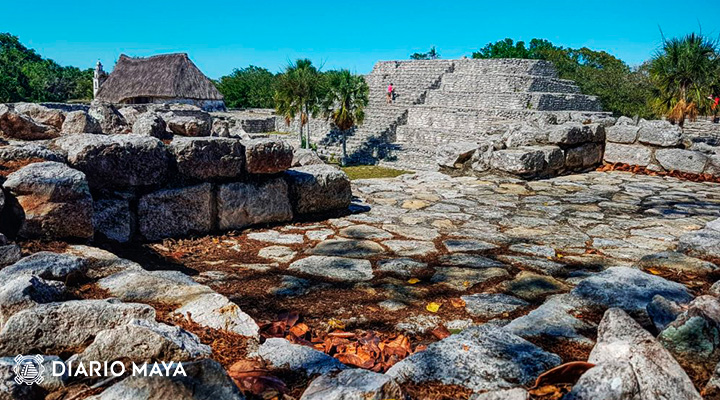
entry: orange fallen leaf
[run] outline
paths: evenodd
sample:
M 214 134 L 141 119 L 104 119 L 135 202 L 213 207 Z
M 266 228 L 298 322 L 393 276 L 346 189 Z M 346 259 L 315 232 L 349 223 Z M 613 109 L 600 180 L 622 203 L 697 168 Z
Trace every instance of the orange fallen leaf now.
M 466 306 L 466 302 L 460 298 L 451 298 L 450 301 L 451 305 L 456 308 L 462 308 Z
M 420 282 L 420 280 L 416 278 L 412 278 L 407 281 L 410 284 L 415 284 L 419 282 Z
M 294 335 L 298 337 L 302 337 L 303 336 L 309 331 L 309 327 L 304 323 L 300 323 L 296 325 L 291 327 L 289 331 Z
M 438 339 L 441 340 L 451 335 L 450 331 L 443 325 L 439 325 L 439 326 L 432 330 L 431 333 L 434 336 Z

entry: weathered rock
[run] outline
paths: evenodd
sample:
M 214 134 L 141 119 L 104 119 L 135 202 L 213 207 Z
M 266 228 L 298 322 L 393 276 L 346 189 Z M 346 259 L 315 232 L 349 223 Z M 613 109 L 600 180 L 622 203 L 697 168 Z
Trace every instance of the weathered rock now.
M 138 364 L 165 361 L 181 362 L 203 357 L 209 357 L 211 353 L 210 347 L 201 343 L 197 336 L 178 327 L 146 320 L 134 320 L 127 324 L 98 332 L 92 343 L 72 361 L 78 362 L 101 361 L 112 362 L 117 360 L 134 362 Z
M 582 375 L 569 394 L 562 399 L 569 400 L 593 400 L 597 399 L 614 400 L 637 400 L 641 399 L 639 385 L 631 364 L 625 361 L 616 362 L 610 361 L 605 363 L 595 366 Z
M 52 363 L 62 361 L 59 357 L 48 355 L 39 355 L 44 358 L 42 364 L 44 371 L 40 370 L 42 381 L 33 385 L 19 384 L 15 381 L 17 363 L 14 356 L 10 357 L 0 357 L 0 398 L 4 400 L 44 400 L 47 392 L 53 392 L 62 389 L 68 377 L 67 374 L 60 376 L 53 376 Z M 23 356 L 37 356 L 34 354 L 26 354 Z
M 429 315 L 419 314 L 421 315 L 416 315 L 405 318 L 396 324 L 395 328 L 397 331 L 404 332 L 410 335 L 420 335 L 428 333 L 443 323 L 441 318 L 436 315 Z
M 90 238 L 93 234 L 92 222 L 93 204 L 88 185 L 84 174 L 63 164 L 55 162 L 43 162 L 28 165 L 9 175 L 3 187 L 17 198 L 16 212 L 21 222 L 18 234 L 23 237 L 56 239 L 61 238 Z
M 529 396 L 528 392 L 522 388 L 514 388 L 512 389 L 500 390 L 487 392 L 470 396 L 469 400 L 527 400 Z
M 536 146 L 536 148 L 544 153 L 545 157 L 545 163 L 546 167 L 549 171 L 553 171 L 561 169 L 565 166 L 565 155 L 563 151 L 560 147 L 556 146 Z
M 384 253 L 385 251 L 382 246 L 373 241 L 369 240 L 339 239 L 332 239 L 321 242 L 311 250 L 311 253 L 317 255 L 334 256 L 360 258 L 368 257 Z
M 654 121 L 641 120 L 638 125 L 639 131 L 638 139 L 640 142 L 665 147 L 672 147 L 680 144 L 682 137 L 682 131 L 680 127 L 664 120 L 652 120 Z
M 58 152 L 50 149 L 43 142 L 13 142 L 0 148 L 0 160 L 7 162 L 36 162 L 49 161 L 64 162 L 64 156 Z
M 681 303 L 688 303 L 692 298 L 687 289 L 684 285 L 667 280 L 661 277 L 649 274 L 636 269 L 624 267 L 611 267 L 604 271 L 584 279 L 572 290 L 572 294 L 593 305 L 608 308 L 617 307 L 629 312 L 644 312 L 647 305 L 655 295 L 659 294 L 667 299 Z
M 303 167 L 290 169 L 285 174 L 285 178 L 288 183 L 291 202 L 296 213 L 301 215 L 346 210 L 350 204 L 352 195 L 351 191 L 350 180 L 343 171 L 328 165 L 312 165 Z
M 93 117 L 84 111 L 74 111 L 67 113 L 60 132 L 64 135 L 80 134 L 85 133 L 91 133 L 98 134 L 102 133 L 102 129 L 98 121 Z
M 211 135 L 212 119 L 209 114 L 203 113 L 194 113 L 194 115 L 166 115 L 165 118 L 167 125 L 167 129 L 176 135 L 196 137 Z
M 610 127 L 606 129 L 606 137 L 609 142 L 630 144 L 636 142 L 640 128 L 638 126 L 630 125 L 624 125 L 617 125 Z
M 180 307 L 175 313 L 186 317 L 190 315 L 193 321 L 201 325 L 221 330 L 226 330 L 244 336 L 257 338 L 258 334 L 259 328 L 253 319 L 245 313 L 234 303 L 225 297 L 217 293 L 203 294 Z
M 455 290 L 466 290 L 477 284 L 496 278 L 504 278 L 510 276 L 506 270 L 499 268 L 484 268 L 480 269 L 472 268 L 446 267 L 437 267 L 435 273 L 430 280 L 434 283 L 438 283 L 449 287 Z
M 382 243 L 386 246 L 395 254 L 402 257 L 419 256 L 424 256 L 433 254 L 437 252 L 437 249 L 434 243 L 429 241 L 409 240 L 387 240 Z
M 111 252 L 94 247 L 79 245 L 69 245 L 65 250 L 65 254 L 81 258 L 88 265 L 85 272 L 86 278 L 94 280 L 101 279 L 120 272 L 135 271 L 145 272 L 141 265 L 132 261 L 121 258 Z
M 73 255 L 42 251 L 31 255 L 22 259 L 14 264 L 0 270 L 0 279 L 11 279 L 20 276 L 28 276 L 33 275 L 48 280 L 63 281 L 63 282 L 80 278 L 84 275 L 87 269 L 87 263 L 82 259 Z
M 245 148 L 246 171 L 251 174 L 270 174 L 279 173 L 287 170 L 291 167 L 293 159 L 293 147 L 284 141 L 269 139 L 257 139 L 253 140 L 243 141 Z
M 368 225 L 351 225 L 340 230 L 338 235 L 345 237 L 355 239 L 377 240 L 388 239 L 393 237 L 393 235 L 382 229 L 378 228 Z
M 574 145 L 589 142 L 600 142 L 605 140 L 605 131 L 603 125 L 593 124 L 582 124 L 578 122 L 569 122 L 554 127 L 548 131 L 548 142 L 553 144 Z
M 98 281 L 97 285 L 101 288 L 106 290 L 113 296 L 127 302 L 146 302 L 169 304 L 174 305 L 185 304 L 202 295 L 214 293 L 209 287 L 198 284 L 185 274 L 177 271 L 159 271 L 129 270 L 110 275 Z
M 499 294 L 479 293 L 460 297 L 465 303 L 465 310 L 470 314 L 474 316 L 490 319 L 510 313 L 518 309 L 530 305 L 526 301 L 504 294 Z
M 319 157 L 315 151 L 308 149 L 297 148 L 293 150 L 293 159 L 291 165 L 292 168 L 310 165 L 317 165 L 324 164 L 324 161 Z
M 646 308 L 648 316 L 649 316 L 658 332 L 662 331 L 680 315 L 683 311 L 682 307 L 677 303 L 666 299 L 660 295 L 655 295 L 650 303 L 649 302 Z
M 659 149 L 655 151 L 655 157 L 660 164 L 665 170 L 672 171 L 677 171 L 698 174 L 702 173 L 706 165 L 708 160 L 707 156 L 699 152 L 681 149 Z
M 33 140 L 52 139 L 59 136 L 58 130 L 54 127 L 35 122 L 30 117 L 10 111 L 7 107 L 0 108 L 0 133 L 3 137 L 25 140 Z
M 132 133 L 138 135 L 155 137 L 160 139 L 164 139 L 168 136 L 167 125 L 162 117 L 155 113 L 148 112 L 140 115 L 132 125 Z
M 175 366 L 169 368 L 169 376 L 161 375 L 156 375 L 148 377 L 140 376 L 131 376 L 114 385 L 97 395 L 89 397 L 88 400 L 162 400 L 166 399 L 181 400 L 244 400 L 245 398 L 220 364 L 209 358 L 191 363 L 182 363 L 187 376 L 178 375 L 174 376 Z M 161 366 L 160 370 L 164 372 L 165 368 Z M 149 371 L 152 366 L 148 366 Z
M 128 199 L 101 199 L 95 201 L 94 206 L 93 224 L 95 228 L 95 232 L 101 234 L 106 238 L 121 243 L 125 243 L 131 240 L 136 223 L 136 219 L 130 207 L 130 203 Z
M 326 374 L 319 377 L 312 381 L 303 394 L 300 400 L 347 400 L 351 399 L 374 400 L 382 400 L 394 398 L 401 399 L 403 395 L 401 388 L 387 375 L 360 369 L 354 369 L 350 370 L 346 370 L 336 373 Z
M 581 333 L 595 327 L 594 324 L 576 318 L 571 314 L 575 309 L 571 301 L 568 301 L 569 295 L 557 295 L 549 298 L 539 307 L 529 313 L 514 320 L 504 327 L 505 329 L 519 336 L 526 338 L 531 338 L 548 337 L 557 340 L 563 340 L 587 345 L 591 345 L 593 342 Z
M 441 167 L 452 168 L 462 168 L 464 164 L 471 160 L 471 159 L 478 148 L 478 144 L 473 142 L 452 142 L 439 147 L 437 150 L 436 161 Z
M 583 168 L 599 164 L 603 158 L 603 149 L 601 144 L 595 143 L 588 143 L 583 145 L 567 149 L 566 151 L 565 166 L 569 168 L 577 168 L 581 167 Z
M 497 170 L 520 175 L 540 173 L 545 169 L 545 152 L 532 147 L 525 147 L 523 148 L 516 148 L 504 150 L 500 150 L 493 152 L 490 164 L 492 168 Z
M 628 363 L 634 374 L 638 384 L 639 399 L 702 399 L 685 372 L 670 354 L 651 334 L 646 331 L 636 322 L 620 309 L 612 308 L 606 312 L 598 328 L 598 334 L 597 343 L 590 354 L 588 362 L 598 365 L 622 362 Z M 607 377 L 601 381 L 605 387 L 609 386 L 606 380 L 620 378 L 615 385 L 625 381 L 629 374 L 626 368 L 612 370 L 608 368 L 603 371 Z M 630 387 L 634 386 L 629 382 Z
M 122 114 L 120 114 L 115 106 L 107 103 L 93 102 L 87 113 L 96 120 L 100 126 L 101 132 L 108 134 L 118 134 L 130 132 L 131 128 L 125 119 Z
M 260 346 L 255 354 L 266 362 L 274 369 L 282 369 L 301 372 L 307 376 L 309 376 L 343 370 L 347 368 L 345 365 L 333 357 L 307 346 L 292 343 L 283 338 L 269 338 Z
M 155 311 L 151 306 L 138 304 L 117 303 L 101 300 L 74 300 L 60 303 L 39 304 L 33 308 L 20 311 L 14 314 L 8 319 L 0 332 L 0 355 L 11 356 L 38 351 L 45 354 L 58 354 L 71 350 L 75 350 L 87 344 L 98 332 L 126 324 L 135 319 L 155 320 Z
M 156 240 L 169 237 L 184 236 L 193 233 L 206 233 L 212 230 L 213 226 L 212 210 L 213 206 L 212 184 L 206 183 L 200 185 L 182 188 L 160 190 L 141 197 L 138 204 L 138 223 L 140 232 L 147 240 Z
M 14 263 L 18 261 L 22 256 L 20 247 L 16 244 L 6 244 L 0 246 L 0 268 Z
M 687 273 L 704 276 L 717 270 L 718 268 L 715 264 L 692 257 L 687 256 L 681 253 L 673 252 L 660 252 L 662 253 L 651 254 L 643 257 L 636 265 L 643 269 L 653 268 L 670 270 L 679 273 Z
M 413 354 L 393 366 L 387 373 L 399 383 L 419 383 L 435 381 L 463 386 L 474 391 L 484 391 L 509 388 L 530 383 L 541 373 L 559 364 L 561 360 L 558 356 L 546 352 L 529 342 L 498 327 L 487 325 L 468 328 L 459 334 L 454 335 L 428 346 L 427 350 Z M 453 366 L 451 369 L 438 366 Z
M 713 296 L 705 295 L 696 298 L 688 305 L 688 309 L 682 313 L 662 331 L 658 337 L 658 341 L 680 361 L 693 370 L 700 373 L 700 376 L 706 376 L 711 374 L 720 359 L 720 301 Z
M 534 301 L 539 300 L 548 295 L 570 290 L 568 286 L 552 277 L 538 274 L 526 271 L 522 271 L 517 274 L 513 280 L 507 281 L 502 284 L 503 289 L 507 292 L 513 295 L 529 301 Z
M 652 150 L 646 146 L 634 145 L 629 145 L 613 143 L 607 143 L 605 148 L 604 161 L 608 163 L 620 163 L 632 165 L 645 166 L 649 165 L 652 161 Z
M 217 202 L 219 226 L 220 230 L 239 229 L 252 225 L 277 222 L 283 222 L 291 220 L 293 216 L 292 209 L 290 202 L 287 183 L 280 177 L 262 182 L 232 183 L 218 186 Z
M 380 271 L 391 272 L 403 277 L 410 277 L 414 276 L 416 272 L 427 268 L 427 263 L 419 262 L 409 258 L 394 258 L 396 259 L 391 259 L 379 261 L 376 268 Z
M 110 188 L 114 189 L 138 186 L 154 185 L 163 182 L 167 173 L 169 162 L 169 156 L 167 150 L 161 141 L 155 138 L 130 134 L 124 135 L 98 135 L 84 134 L 64 137 L 56 140 L 55 144 L 66 152 L 69 164 L 85 173 L 91 188 Z
M 310 256 L 293 262 L 288 268 L 290 270 L 296 270 L 307 274 L 335 280 L 346 281 L 365 281 L 373 279 L 373 274 L 370 261 L 366 260 L 338 257 L 320 256 Z
M 471 252 L 491 250 L 497 248 L 498 246 L 481 240 L 469 239 L 449 239 L 442 242 L 447 251 L 452 253 L 459 252 Z
M 124 119 L 128 125 L 133 126 L 142 115 L 147 114 L 132 106 L 125 106 L 127 107 L 122 107 L 117 110 L 119 114 L 121 114 Z
M 64 113 L 60 110 L 46 107 L 39 104 L 31 103 L 21 103 L 13 105 L 15 112 L 26 115 L 36 122 L 45 125 L 54 127 L 57 131 L 61 130 L 65 117 Z
M 36 276 L 30 275 L 22 275 L 15 277 L 5 277 L 3 286 L 0 289 L 0 328 L 14 313 L 37 306 L 37 304 L 54 302 L 63 300 L 65 288 L 63 284 L 59 282 L 48 282 Z
M 195 138 L 176 137 L 169 146 L 170 152 L 174 155 L 179 172 L 188 177 L 201 180 L 206 180 L 220 178 L 236 178 L 244 175 L 245 149 L 238 139 L 209 137 Z

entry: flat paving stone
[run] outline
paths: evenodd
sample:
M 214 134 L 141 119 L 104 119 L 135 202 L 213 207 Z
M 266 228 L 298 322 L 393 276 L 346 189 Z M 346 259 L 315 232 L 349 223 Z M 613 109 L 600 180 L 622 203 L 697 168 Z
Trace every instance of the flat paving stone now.
M 388 241 L 381 242 L 390 249 L 395 254 L 402 257 L 413 256 L 424 256 L 438 252 L 433 242 L 405 240 L 388 240 Z
M 522 307 L 527 307 L 529 303 L 521 299 L 504 294 L 496 293 L 479 293 L 477 294 L 462 296 L 461 299 L 466 302 L 465 309 L 470 315 L 489 319 L 508 314 Z
M 299 244 L 304 243 L 304 235 L 300 234 L 285 234 L 275 231 L 266 231 L 264 232 L 253 232 L 248 234 L 248 238 L 254 240 L 272 243 L 281 244 Z
M 512 280 L 504 282 L 502 286 L 503 290 L 510 294 L 529 301 L 533 301 L 538 300 L 548 295 L 568 291 L 571 287 L 550 276 L 538 274 L 526 271 L 521 271 Z
M 503 263 L 487 257 L 471 254 L 456 253 L 456 254 L 441 256 L 438 261 L 444 266 L 454 266 L 474 268 L 488 268 L 495 267 L 502 268 L 506 267 Z
M 428 267 L 427 263 L 416 261 L 410 258 L 394 258 L 396 259 L 391 259 L 379 261 L 377 265 L 377 271 L 390 272 L 403 277 L 412 277 L 419 271 Z
M 323 255 L 345 257 L 351 257 L 358 258 L 367 257 L 384 253 L 385 249 L 375 242 L 367 240 L 341 239 L 332 239 L 321 242 L 312 249 L 310 253 L 317 255 Z
M 500 268 L 485 268 L 481 269 L 471 268 L 449 267 L 437 267 L 435 273 L 431 279 L 432 282 L 447 286 L 455 290 L 462 291 L 466 290 L 479 283 L 481 283 L 493 278 L 509 277 L 509 273 L 505 270 Z
M 448 252 L 470 252 L 490 250 L 494 249 L 499 247 L 497 245 L 480 240 L 466 239 L 452 239 L 444 241 L 443 240 L 443 244 Z
M 335 233 L 333 230 L 329 229 L 320 229 L 316 230 L 312 230 L 305 232 L 305 236 L 310 240 L 315 241 L 321 241 L 326 239 L 331 236 Z
M 310 256 L 293 262 L 287 269 L 302 272 L 307 274 L 334 280 L 347 281 L 367 281 L 373 279 L 373 274 L 370 261 L 357 259 L 339 257 L 323 256 Z
M 264 258 L 273 260 L 282 263 L 286 263 L 292 261 L 296 254 L 297 253 L 290 248 L 285 246 L 271 246 L 260 249 L 257 256 Z
M 339 231 L 339 235 L 347 238 L 358 239 L 376 240 L 389 239 L 394 236 L 385 230 L 368 225 L 355 225 L 344 228 Z

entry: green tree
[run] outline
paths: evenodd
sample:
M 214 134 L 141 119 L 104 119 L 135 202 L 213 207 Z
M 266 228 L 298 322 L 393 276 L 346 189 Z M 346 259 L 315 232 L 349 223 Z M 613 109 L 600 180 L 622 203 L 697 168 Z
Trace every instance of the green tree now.
M 276 78 L 275 74 L 264 68 L 251 65 L 248 67 L 234 70 L 230 75 L 221 77 L 216 85 L 225 98 L 225 102 L 228 107 L 235 108 L 275 108 L 273 96 L 275 91 L 275 82 Z
M 362 75 L 354 75 L 348 70 L 342 70 L 340 71 L 327 74 L 327 92 L 323 103 L 324 115 L 334 123 L 341 132 L 342 136 L 342 155 L 341 164 L 344 166 L 347 160 L 346 137 L 347 131 L 357 125 L 362 124 L 365 115 L 364 110 L 368 104 L 369 88 Z
M 717 89 L 717 75 L 720 70 L 720 58 L 718 42 L 700 34 L 693 33 L 680 38 L 663 39 L 663 46 L 655 55 L 650 64 L 649 70 L 652 81 L 658 89 L 659 97 L 653 102 L 658 111 L 666 115 L 671 122 L 676 123 L 682 127 L 686 119 L 694 120 L 699 113 L 709 114 L 710 110 L 710 104 L 706 99 L 713 89 Z
M 316 117 L 320 110 L 319 105 L 324 93 L 324 88 L 322 76 L 318 70 L 309 59 L 299 59 L 294 63 L 289 64 L 283 73 L 278 76 L 276 89 L 274 98 L 276 111 L 285 118 L 286 124 L 290 124 L 295 117 L 299 115 L 299 131 L 301 147 L 310 147 L 311 132 L 308 122 L 311 117 Z M 308 123 L 307 140 L 303 134 L 303 127 Z
M 440 55 L 437 51 L 435 46 L 432 46 L 430 50 L 428 52 L 424 53 L 417 53 L 417 52 L 410 55 L 410 58 L 414 60 L 432 60 L 439 59 Z

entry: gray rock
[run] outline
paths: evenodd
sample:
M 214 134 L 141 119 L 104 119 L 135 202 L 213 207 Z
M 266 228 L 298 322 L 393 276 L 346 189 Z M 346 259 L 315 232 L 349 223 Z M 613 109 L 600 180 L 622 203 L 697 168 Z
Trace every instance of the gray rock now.
M 18 234 L 27 238 L 44 238 L 49 239 L 72 238 L 91 238 L 93 234 L 92 218 L 93 210 L 93 203 L 87 182 L 83 173 L 58 162 L 43 162 L 28 165 L 9 175 L 3 186 L 8 191 L 17 198 L 17 207 L 15 211 L 22 222 Z
M 590 354 L 588 362 L 599 365 L 607 363 L 624 362 L 630 364 L 638 383 L 640 399 L 702 399 L 685 372 L 670 354 L 651 334 L 646 331 L 636 322 L 620 309 L 612 308 L 606 312 L 598 328 L 598 334 L 597 343 Z M 627 369 L 616 369 L 616 374 L 622 377 L 628 377 Z M 605 372 L 612 377 L 619 376 L 613 375 L 609 369 Z
M 602 272 L 589 277 L 583 280 L 572 290 L 572 294 L 591 304 L 605 308 L 617 307 L 629 312 L 639 311 L 644 312 L 647 305 L 655 295 L 659 294 L 667 299 L 681 303 L 688 303 L 692 298 L 686 287 L 681 284 L 667 280 L 661 277 L 649 274 L 636 269 L 625 267 L 611 267 Z
M 640 394 L 640 387 L 631 364 L 625 361 L 616 362 L 611 361 L 598 365 L 592 368 L 582 375 L 569 394 L 562 399 L 566 400 L 593 400 L 597 399 L 612 400 L 636 400 L 641 399 Z
M 45 143 L 39 142 L 11 142 L 10 144 L 0 147 L 0 160 L 7 162 L 10 161 L 31 161 L 36 162 L 49 161 L 64 162 L 64 156 L 60 153 L 49 148 Z
M 52 139 L 59 136 L 59 132 L 55 127 L 38 123 L 27 116 L 10 111 L 6 106 L 0 109 L 0 133 L 3 137 L 24 140 L 35 140 Z
M 706 228 L 700 230 L 687 233 L 680 237 L 677 250 L 688 254 L 695 257 L 707 257 L 714 258 L 720 256 L 720 231 Z
M 503 150 L 499 150 L 492 153 L 492 157 L 490 163 L 492 168 L 497 170 L 519 175 L 532 174 L 542 172 L 545 168 L 545 152 L 529 146 L 524 148 L 518 148 Z
M 293 262 L 287 269 L 294 270 L 311 275 L 342 281 L 367 281 L 373 279 L 373 274 L 370 261 L 366 260 L 339 257 L 319 256 L 310 256 Z
M 502 263 L 490 258 L 472 254 L 457 253 L 441 256 L 438 260 L 441 266 L 454 266 L 474 268 L 487 268 L 494 267 L 505 268 L 506 266 Z
M 427 268 L 427 263 L 419 262 L 409 258 L 396 258 L 394 259 L 382 260 L 378 262 L 377 267 L 378 271 L 390 272 L 403 277 L 412 277 L 419 271 Z
M 386 251 L 382 247 L 374 241 L 368 240 L 342 239 L 331 239 L 318 243 L 311 251 L 311 253 L 317 255 L 362 258 L 382 254 Z
M 441 167 L 452 168 L 462 168 L 464 164 L 471 160 L 471 159 L 478 148 L 478 144 L 473 142 L 453 142 L 440 146 L 437 150 L 436 157 L 436 161 Z
M 121 134 L 130 132 L 131 128 L 128 124 L 123 115 L 119 113 L 116 107 L 112 104 L 97 102 L 93 102 L 87 113 L 98 122 L 100 126 L 101 132 L 108 134 Z
M 94 206 L 93 224 L 96 233 L 102 234 L 105 238 L 121 243 L 125 243 L 131 240 L 136 224 L 135 216 L 130 207 L 130 201 L 127 199 L 101 199 L 95 201 Z
M 442 242 L 448 252 L 468 252 L 483 251 L 495 249 L 499 246 L 494 245 L 494 244 L 479 240 L 471 239 L 449 239 Z
M 85 272 L 86 277 L 93 280 L 101 279 L 116 273 L 130 271 L 145 271 L 140 264 L 119 257 L 108 251 L 93 247 L 81 245 L 70 245 L 65 249 L 65 254 L 76 256 L 84 260 L 87 264 L 87 269 Z
M 219 186 L 217 196 L 218 222 L 220 230 L 240 229 L 251 225 L 290 221 L 293 216 L 288 191 L 287 183 L 280 177 L 262 182 L 232 183 Z
M 393 235 L 382 229 L 378 228 L 368 225 L 364 225 L 353 225 L 343 228 L 339 231 L 339 235 L 345 237 L 355 239 L 377 240 L 388 239 L 393 237 Z
M 382 243 L 386 246 L 395 254 L 402 257 L 419 256 L 424 256 L 436 253 L 437 251 L 434 242 L 414 240 L 387 240 Z
M 150 377 L 138 376 L 131 376 L 114 385 L 97 395 L 89 397 L 88 400 L 159 400 L 163 399 L 184 400 L 244 400 L 245 398 L 220 364 L 213 360 L 206 359 L 191 363 L 182 363 L 187 376 L 178 375 L 174 376 L 175 366 L 171 366 L 169 376 L 159 376 L 155 375 Z M 161 371 L 167 371 L 162 366 Z
M 329 165 L 312 165 L 303 167 L 290 169 L 285 174 L 285 178 L 288 183 L 291 200 L 295 213 L 302 215 L 345 210 L 349 207 L 352 197 L 350 181 L 346 174 L 342 171 Z
M 127 302 L 134 302 L 157 303 L 173 305 L 180 305 L 188 303 L 201 296 L 215 293 L 208 287 L 197 283 L 183 273 L 176 271 L 159 271 L 129 270 L 113 274 L 101 279 L 96 283 L 99 287 L 106 290 L 113 296 Z
M 325 374 L 313 380 L 303 393 L 301 400 L 348 400 L 352 399 L 373 400 L 398 399 L 402 398 L 403 394 L 401 388 L 387 375 L 360 369 L 343 370 L 337 373 Z
M 287 142 L 271 139 L 257 139 L 253 140 L 243 141 L 245 148 L 246 171 L 251 174 L 273 174 L 282 172 L 287 170 L 291 167 L 293 159 L 293 148 Z
M 324 164 L 324 161 L 319 157 L 315 151 L 308 149 L 303 149 L 299 148 L 293 150 L 293 159 L 291 165 L 292 168 L 310 165 L 319 165 Z
M 426 351 L 416 353 L 394 365 L 387 373 L 399 383 L 420 383 L 436 381 L 446 384 L 460 385 L 475 391 L 484 391 L 510 388 L 531 383 L 539 374 L 559 364 L 561 360 L 558 356 L 546 352 L 529 342 L 498 327 L 484 325 L 469 328 L 460 333 L 429 345 Z
M 67 153 L 68 162 L 74 167 L 82 171 L 86 174 L 91 187 L 96 188 L 109 188 L 113 189 L 138 186 L 154 185 L 163 182 L 167 173 L 169 162 L 169 155 L 163 143 L 156 138 L 131 134 L 123 135 L 99 135 L 83 134 L 64 137 L 56 140 L 55 144 Z
M 687 273 L 704 276 L 717 270 L 718 268 L 715 264 L 692 257 L 687 256 L 681 253 L 673 252 L 660 252 L 662 253 L 651 254 L 643 257 L 637 264 L 637 266 L 644 269 L 653 268 L 665 269 L 680 273 Z
M 584 168 L 596 165 L 602 162 L 603 156 L 603 148 L 601 144 L 595 143 L 589 143 L 579 146 L 570 148 L 566 150 L 565 166 L 569 168 L 577 168 L 581 167 Z
M 213 206 L 212 184 L 206 183 L 200 185 L 182 188 L 160 190 L 141 197 L 138 204 L 138 221 L 140 233 L 148 240 L 156 240 L 171 237 L 184 236 L 194 233 L 206 233 L 212 230 L 213 226 L 212 210 Z
M 68 378 L 67 374 L 60 376 L 53 376 L 52 363 L 62 361 L 59 357 L 50 355 L 40 355 L 43 359 L 42 365 L 44 369 L 41 375 L 43 379 L 42 382 L 31 385 L 19 384 L 14 380 L 16 375 L 14 369 L 18 365 L 15 360 L 15 356 L 9 357 L 0 357 L 0 398 L 4 400 L 44 400 L 46 395 L 45 392 L 53 392 L 62 389 Z M 36 356 L 36 354 L 24 354 L 24 356 Z
M 546 167 L 549 171 L 553 171 L 561 169 L 565 166 L 565 154 L 561 148 L 557 146 L 536 146 L 536 148 L 544 153 L 545 157 L 545 163 Z
M 714 296 L 704 295 L 696 298 L 689 304 L 687 310 L 683 312 L 660 333 L 658 340 L 667 350 L 674 355 L 675 359 L 683 361 L 687 365 L 692 365 L 692 369 L 705 372 L 701 376 L 711 374 L 720 357 L 720 345 L 719 341 L 720 333 L 720 301 Z
M 442 319 L 436 315 L 429 315 L 421 314 L 408 317 L 396 324 L 395 329 L 398 331 L 404 332 L 411 335 L 420 335 L 428 333 L 443 323 Z
M 677 171 L 698 174 L 702 173 L 706 165 L 708 160 L 707 156 L 701 153 L 689 150 L 677 149 L 659 149 L 655 151 L 655 157 L 660 164 L 665 170 L 672 171 Z
M 203 357 L 209 357 L 211 353 L 211 347 L 201 343 L 197 336 L 178 327 L 145 320 L 135 320 L 127 324 L 98 332 L 92 343 L 76 357 L 71 360 L 76 362 L 105 361 L 110 363 L 117 360 L 134 362 L 138 364 L 165 361 L 181 362 Z
M 34 352 L 40 352 L 46 354 L 57 354 L 78 349 L 86 344 L 101 331 L 126 324 L 135 319 L 155 320 L 155 310 L 150 306 L 142 304 L 132 304 L 112 302 L 101 300 L 74 300 L 60 303 L 39 304 L 32 308 L 20 311 L 14 314 L 8 319 L 0 332 L 0 355 L 9 356 Z
M 259 327 L 252 318 L 242 311 L 239 307 L 224 296 L 217 293 L 210 293 L 201 295 L 185 304 L 180 308 L 174 311 L 175 313 L 186 317 L 190 316 L 194 322 L 204 326 L 220 330 L 226 330 L 243 336 L 257 338 L 258 336 Z
M 345 365 L 333 357 L 307 346 L 292 343 L 285 339 L 281 338 L 268 338 L 258 349 L 253 356 L 257 356 L 264 360 L 274 369 L 283 369 L 295 371 L 299 371 L 308 376 L 320 374 L 325 374 L 334 371 L 340 371 L 347 368 Z
M 128 125 L 133 126 L 138 119 L 146 113 L 132 106 L 127 106 L 119 108 L 117 111 L 122 115 Z M 151 112 L 146 112 L 149 113 Z
M 20 260 L 22 256 L 20 247 L 16 244 L 8 244 L 0 246 L 0 268 L 14 263 Z
M 535 301 L 540 300 L 548 295 L 570 290 L 568 286 L 554 278 L 546 275 L 542 275 L 527 271 L 521 271 L 511 280 L 504 282 L 502 285 L 503 290 L 513 295 L 529 301 Z
M 166 117 L 167 129 L 176 135 L 195 137 L 210 136 L 212 125 L 212 120 L 209 115 L 205 114 L 191 115 L 171 115 Z
M 670 124 L 668 121 L 660 120 L 649 121 L 641 120 L 638 126 L 639 128 L 639 134 L 638 139 L 640 142 L 664 147 L 672 147 L 681 143 L 682 137 L 682 131 L 679 126 Z
M 489 319 L 495 318 L 514 311 L 519 308 L 528 306 L 530 304 L 525 301 L 509 295 L 503 294 L 479 293 L 460 297 L 466 303 L 465 310 L 470 314 L 474 316 Z
M 706 399 L 717 398 L 720 394 L 720 362 L 716 366 L 714 371 L 710 379 L 707 383 L 705 387 L 702 392 Z
M 156 138 L 163 139 L 168 136 L 167 125 L 162 117 L 155 113 L 151 112 L 147 112 L 140 115 L 132 124 L 132 133 L 137 135 L 154 137 Z
M 61 110 L 49 108 L 35 103 L 19 103 L 14 105 L 14 111 L 27 116 L 37 123 L 54 127 L 59 131 L 62 127 L 65 117 L 64 113 Z
M 677 303 L 666 299 L 660 295 L 655 295 L 652 300 L 647 306 L 646 309 L 648 316 L 649 316 L 658 332 L 662 331 L 680 315 L 683 311 L 682 307 Z
M 212 137 L 194 138 L 176 137 L 168 147 L 175 158 L 179 172 L 188 177 L 200 180 L 205 180 L 221 178 L 236 178 L 244 175 L 245 150 L 240 140 L 228 138 L 216 138 Z
M 12 265 L 6 267 L 0 270 L 0 278 L 11 279 L 18 276 L 25 276 L 34 275 L 46 280 L 65 281 L 81 278 L 85 273 L 87 269 L 87 264 L 84 259 L 71 255 L 44 251 L 36 253 L 24 258 Z
M 604 141 L 605 137 L 605 131 L 603 125 L 593 124 L 582 124 L 578 122 L 568 122 L 564 124 L 556 126 L 549 130 L 548 135 L 548 142 L 553 144 L 574 145 L 589 142 L 597 142 Z
M 434 283 L 439 283 L 449 287 L 455 290 L 466 290 L 479 283 L 487 281 L 494 278 L 504 278 L 510 276 L 506 270 L 499 268 L 484 268 L 480 269 L 472 268 L 446 267 L 437 267 L 435 273 L 430 280 Z
M 102 128 L 97 120 L 84 111 L 72 111 L 67 114 L 62 126 L 61 131 L 62 135 L 69 135 L 87 133 L 91 133 L 98 134 L 102 133 Z
M 21 275 L 16 277 L 5 279 L 3 285 L 0 289 L 0 328 L 14 313 L 37 306 L 37 304 L 54 302 L 62 300 L 65 294 L 65 286 L 59 282 L 48 282 L 36 276 L 30 275 Z
M 549 337 L 558 340 L 563 340 L 582 344 L 591 345 L 593 341 L 582 335 L 581 332 L 594 328 L 594 324 L 576 318 L 571 314 L 575 309 L 574 304 L 569 299 L 569 295 L 557 295 L 549 298 L 539 307 L 529 313 L 510 322 L 505 328 L 515 334 L 525 338 Z
M 609 142 L 630 144 L 636 142 L 640 128 L 638 126 L 630 125 L 624 125 L 617 125 L 610 127 L 606 129 L 606 137 Z
M 637 145 L 629 145 L 613 143 L 607 143 L 605 148 L 604 161 L 608 163 L 619 163 L 632 165 L 645 166 L 649 165 L 652 161 L 652 149 L 645 146 Z
M 529 396 L 528 392 L 522 388 L 514 388 L 512 389 L 500 390 L 487 392 L 470 396 L 469 400 L 527 400 Z

